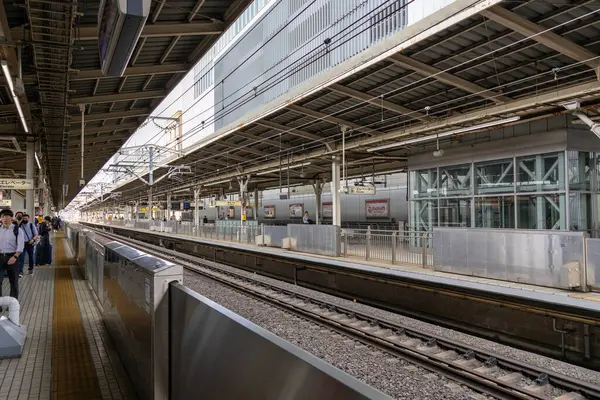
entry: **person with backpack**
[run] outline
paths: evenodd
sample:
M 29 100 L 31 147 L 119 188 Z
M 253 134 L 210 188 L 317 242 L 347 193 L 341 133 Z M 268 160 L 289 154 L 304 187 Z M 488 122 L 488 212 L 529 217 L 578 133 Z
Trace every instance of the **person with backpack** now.
M 24 249 L 22 254 L 20 258 L 20 277 L 24 276 L 23 275 L 25 259 L 25 254 L 27 254 L 29 262 L 29 267 L 28 271 L 30 275 L 33 274 L 34 262 L 34 253 L 35 243 L 38 237 L 38 231 L 34 224 L 29 221 L 30 216 L 24 213 L 20 226 L 25 236 L 24 241 Z
M 5 209 L 0 212 L 0 219 L 2 224 L 0 227 L 0 298 L 2 295 L 2 285 L 4 278 L 4 272 L 7 271 L 10 284 L 10 296 L 18 300 L 18 279 L 19 267 L 18 260 L 23 250 L 24 244 L 24 235 L 21 229 L 18 225 L 13 224 L 13 213 L 10 209 Z

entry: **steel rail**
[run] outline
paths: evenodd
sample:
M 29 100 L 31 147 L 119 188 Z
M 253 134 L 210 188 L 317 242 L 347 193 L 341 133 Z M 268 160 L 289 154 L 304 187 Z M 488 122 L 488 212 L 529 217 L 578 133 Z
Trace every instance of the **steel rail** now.
M 289 312 L 323 325 L 353 339 L 384 350 L 412 363 L 466 385 L 475 391 L 501 399 L 548 399 L 553 387 L 562 390 L 567 394 L 579 394 L 588 399 L 600 399 L 600 387 L 541 367 L 513 360 L 493 352 L 461 344 L 423 330 L 409 328 L 382 318 L 378 318 L 306 295 L 273 283 L 267 283 L 222 268 L 228 266 L 197 257 L 184 254 L 116 234 L 93 229 L 97 233 L 111 239 L 138 247 L 163 258 L 167 256 L 188 270 L 218 282 L 242 293 L 272 304 Z M 528 385 L 523 382 L 534 382 Z

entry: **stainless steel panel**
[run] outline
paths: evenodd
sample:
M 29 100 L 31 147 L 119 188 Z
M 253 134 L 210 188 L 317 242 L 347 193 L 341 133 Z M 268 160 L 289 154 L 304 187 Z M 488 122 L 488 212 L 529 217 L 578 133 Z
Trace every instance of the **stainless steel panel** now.
M 587 282 L 590 287 L 596 291 L 600 290 L 600 239 L 587 239 Z
M 271 240 L 271 246 L 277 247 L 281 247 L 283 238 L 287 237 L 288 233 L 287 226 L 270 226 L 264 225 L 264 234 L 270 236 Z
M 174 284 L 169 289 L 171 317 L 171 400 L 204 399 L 236 399 L 255 400 L 304 399 L 352 400 L 357 399 L 387 399 L 390 398 L 319 359 L 283 340 L 215 303 L 180 285 Z
M 292 249 L 298 251 L 337 257 L 341 255 L 341 250 L 340 237 L 341 231 L 339 227 L 330 225 L 288 224 L 288 237 L 294 238 Z
M 433 244 L 434 248 L 434 270 L 482 277 L 558 288 L 569 289 L 579 285 L 579 278 L 573 275 L 573 271 L 579 270 L 583 271 L 583 243 L 585 239 L 583 232 L 546 231 L 536 231 L 493 229 L 435 228 Z
M 127 371 L 135 385 L 139 398 L 160 400 L 168 398 L 168 311 L 166 295 L 169 281 L 181 282 L 183 271 L 182 267 L 119 243 L 105 243 L 104 274 L 98 285 L 99 290 L 103 290 L 103 312 L 104 320 L 115 342 L 121 358 Z

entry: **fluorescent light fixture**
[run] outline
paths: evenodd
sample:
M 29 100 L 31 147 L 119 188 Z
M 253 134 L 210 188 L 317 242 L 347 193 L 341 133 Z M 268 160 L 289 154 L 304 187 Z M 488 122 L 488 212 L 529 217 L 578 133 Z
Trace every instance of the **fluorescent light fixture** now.
M 34 152 L 35 159 L 38 167 L 41 170 L 42 169 L 39 159 L 37 155 L 37 152 Z
M 279 170 L 284 171 L 289 168 L 290 169 L 299 168 L 310 165 L 312 163 L 310 162 L 307 162 L 298 164 L 290 165 L 282 165 L 281 168 L 271 169 L 273 170 L 264 171 L 256 173 L 257 176 L 266 175 L 271 173 L 275 173 L 281 171 Z
M 16 107 L 22 124 L 25 132 L 27 133 L 29 132 L 19 100 L 15 93 L 14 89 L 14 85 L 12 79 L 8 66 L 7 60 L 1 60 L 0 63 L 7 82 L 10 89 L 10 93 L 12 97 Z
M 461 128 L 437 134 L 428 135 L 428 136 L 410 139 L 403 141 L 380 146 L 373 148 L 367 149 L 368 152 L 378 151 L 411 144 L 434 140 L 438 138 L 446 137 L 462 133 L 486 128 L 513 122 L 520 120 L 519 116 L 503 119 L 463 128 Z

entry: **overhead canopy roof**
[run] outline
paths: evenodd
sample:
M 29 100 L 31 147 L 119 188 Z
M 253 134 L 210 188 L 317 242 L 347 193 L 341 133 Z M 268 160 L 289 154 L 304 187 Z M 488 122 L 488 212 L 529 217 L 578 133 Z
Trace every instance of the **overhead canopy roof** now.
M 291 183 L 308 183 L 315 179 L 330 179 L 332 155 L 340 155 L 342 146 L 341 125 L 349 128 L 345 141 L 348 175 L 360 175 L 406 168 L 406 157 L 418 151 L 418 146 L 407 145 L 375 152 L 373 148 L 401 140 L 429 135 L 450 130 L 517 116 L 522 122 L 566 112 L 558 103 L 568 99 L 579 99 L 591 116 L 600 116 L 600 84 L 599 80 L 600 22 L 597 1 L 580 1 L 575 4 L 526 1 L 496 6 L 436 32 L 432 35 L 333 84 L 328 84 L 306 97 L 294 100 L 282 99 L 278 110 L 265 116 L 247 117 L 227 134 L 208 138 L 198 150 L 174 162 L 191 166 L 194 176 L 186 177 L 184 182 L 166 179 L 155 185 L 153 192 L 155 196 L 171 192 L 190 198 L 190 188 L 203 184 L 203 194 L 214 193 L 221 189 L 237 188 L 236 177 L 248 174 L 253 176 L 251 187 L 267 188 L 277 186 L 280 180 L 278 165 L 283 164 L 283 183 L 287 184 L 286 163 L 295 167 L 290 169 Z M 137 179 L 120 188 L 123 200 L 146 200 L 147 186 Z M 466 136 L 452 137 L 453 141 L 469 140 L 470 131 Z M 164 168 L 154 173 L 160 175 L 168 170 Z
M 100 0 L 89 0 L 84 2 L 68 1 L 25 0 L 22 4 L 6 0 L 0 7 L 0 22 L 7 45 L 1 46 L 4 59 L 8 59 L 13 73 L 18 70 L 17 56 L 14 44 L 22 46 L 22 72 L 26 93 L 22 102 L 33 133 L 41 139 L 43 162 L 47 168 L 53 197 L 58 202 L 61 198 L 64 175 L 69 186 L 67 204 L 79 190 L 78 185 L 80 170 L 80 104 L 86 104 L 86 144 L 85 179 L 89 180 L 122 145 L 160 101 L 193 66 L 227 27 L 232 23 L 251 1 L 247 0 L 157 0 L 151 2 L 150 16 L 123 77 L 102 77 L 97 40 L 97 16 Z M 9 138 L 15 134 L 24 149 L 25 138 L 13 105 L 6 91 L 1 91 L 0 98 L 1 136 Z M 7 153 L 0 159 L 0 174 L 4 174 L 1 168 L 10 168 L 17 174 L 24 173 L 24 155 Z

